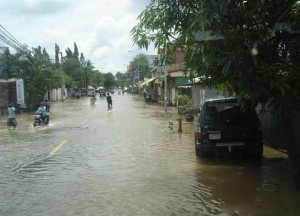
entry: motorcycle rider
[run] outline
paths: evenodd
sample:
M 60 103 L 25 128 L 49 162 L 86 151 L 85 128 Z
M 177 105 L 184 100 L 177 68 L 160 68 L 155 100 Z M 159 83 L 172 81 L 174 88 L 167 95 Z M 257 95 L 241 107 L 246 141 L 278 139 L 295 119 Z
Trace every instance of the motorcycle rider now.
M 49 105 L 48 100 L 45 99 L 44 102 L 45 109 L 46 111 L 46 115 L 44 116 L 48 119 L 48 123 L 50 119 L 49 115 L 50 111 L 50 103 Z
M 96 100 L 97 100 L 94 93 L 93 93 L 90 99 L 90 102 L 92 105 L 95 104 Z
M 46 112 L 49 113 L 50 111 L 50 104 L 48 104 L 48 100 L 45 99 L 44 101 L 44 105 L 46 108 Z
M 40 123 L 42 123 L 40 122 L 45 120 L 47 116 L 46 107 L 43 101 L 42 103 L 41 101 L 40 105 L 36 111 L 36 114 L 41 116 L 39 124 Z

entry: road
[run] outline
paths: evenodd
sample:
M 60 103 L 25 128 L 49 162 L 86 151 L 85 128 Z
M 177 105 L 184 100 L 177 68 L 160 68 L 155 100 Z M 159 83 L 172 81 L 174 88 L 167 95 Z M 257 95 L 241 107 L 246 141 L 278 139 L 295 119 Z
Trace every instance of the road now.
M 173 111 L 166 115 L 162 106 L 147 105 L 139 97 L 127 94 L 119 96 L 115 94 L 113 98 L 114 112 L 108 112 L 105 100 L 98 100 L 94 106 L 90 106 L 88 98 L 72 99 L 52 104 L 50 126 L 41 128 L 33 128 L 32 124 L 34 116 L 31 112 L 17 115 L 18 125 L 16 130 L 8 130 L 2 118 L 0 129 L 0 216 L 24 215 L 28 216 L 107 215 L 261 215 L 267 216 L 300 215 L 300 194 L 294 190 L 286 155 L 266 147 L 262 163 L 257 163 L 236 157 L 230 158 L 196 158 L 194 150 L 193 123 L 183 123 L 183 133 L 176 132 L 176 116 Z M 173 132 L 167 127 L 170 119 L 175 122 Z

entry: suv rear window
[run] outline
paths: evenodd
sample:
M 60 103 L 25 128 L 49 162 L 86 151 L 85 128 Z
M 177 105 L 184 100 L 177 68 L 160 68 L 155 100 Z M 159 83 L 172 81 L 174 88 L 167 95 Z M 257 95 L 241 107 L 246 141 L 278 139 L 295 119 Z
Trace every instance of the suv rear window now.
M 203 117 L 204 122 L 217 123 L 217 124 L 228 125 L 236 125 L 257 124 L 258 122 L 258 118 L 256 113 L 255 110 L 246 108 L 239 105 L 239 104 L 232 102 L 225 102 L 221 101 L 223 102 L 208 102 L 204 108 Z

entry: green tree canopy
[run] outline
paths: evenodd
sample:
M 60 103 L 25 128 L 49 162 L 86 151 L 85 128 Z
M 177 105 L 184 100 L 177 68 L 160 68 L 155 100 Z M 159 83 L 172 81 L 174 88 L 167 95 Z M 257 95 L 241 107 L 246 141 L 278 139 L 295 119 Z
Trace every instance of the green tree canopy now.
M 103 74 L 104 82 L 104 87 L 107 89 L 111 89 L 115 87 L 116 83 L 116 81 L 114 75 L 111 73 L 105 73 Z
M 117 72 L 115 76 L 116 80 L 117 87 L 122 87 L 120 88 L 128 87 L 130 84 L 130 79 L 128 79 L 128 74 L 126 73 Z
M 60 64 L 59 58 L 60 50 L 59 46 L 55 43 L 55 63 L 56 67 L 59 67 L 59 62 Z
M 29 53 L 22 53 L 16 54 L 17 60 L 15 63 L 16 66 L 16 70 L 14 74 L 14 78 L 21 78 L 24 80 L 24 84 L 26 93 L 26 103 L 29 108 L 32 108 L 43 99 L 50 81 L 52 78 L 51 62 L 44 59 L 40 51 L 40 47 L 37 48 L 33 48 L 33 54 Z
M 140 76 L 140 80 L 143 80 L 145 76 L 146 77 L 149 77 L 150 71 L 149 63 L 145 54 L 139 53 L 141 54 L 136 55 L 133 60 L 132 60 L 130 64 L 131 66 L 131 73 L 133 77 L 134 75 L 134 74 L 139 72 Z

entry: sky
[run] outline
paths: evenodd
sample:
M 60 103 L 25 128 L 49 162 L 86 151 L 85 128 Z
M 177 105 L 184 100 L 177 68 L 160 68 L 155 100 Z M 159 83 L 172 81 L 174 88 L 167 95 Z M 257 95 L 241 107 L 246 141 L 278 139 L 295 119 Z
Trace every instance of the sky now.
M 84 53 L 85 58 L 91 61 L 97 70 L 106 73 L 110 72 L 114 74 L 118 72 L 124 73 L 128 64 L 138 53 L 151 54 L 157 54 L 153 47 L 148 50 L 140 50 L 133 42 L 130 33 L 131 29 L 137 24 L 137 17 L 146 7 L 150 2 L 150 0 L 0 0 L 0 24 L 20 42 L 27 45 L 29 49 L 40 46 L 45 49 L 53 60 L 56 53 L 54 51 L 55 43 L 59 45 L 60 49 L 64 55 L 67 48 L 73 50 L 75 41 L 80 52 Z

